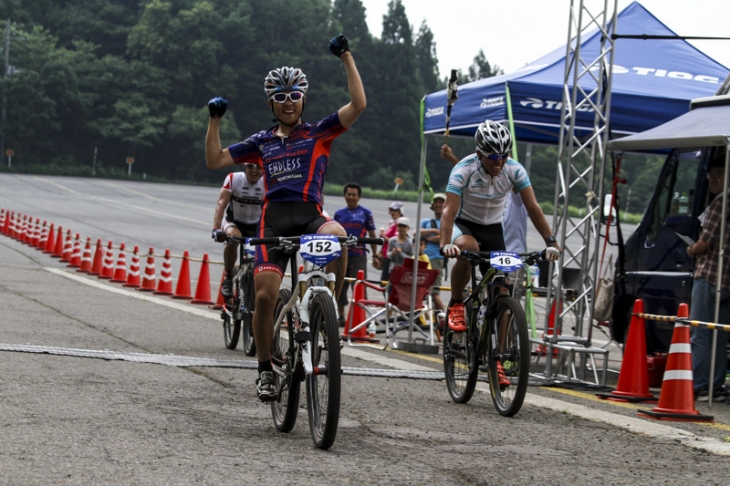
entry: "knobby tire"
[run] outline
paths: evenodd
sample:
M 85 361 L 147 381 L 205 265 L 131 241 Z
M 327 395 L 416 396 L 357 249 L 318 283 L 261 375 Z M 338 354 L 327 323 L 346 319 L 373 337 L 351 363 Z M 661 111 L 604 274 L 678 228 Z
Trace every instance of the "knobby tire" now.
M 519 412 L 525 397 L 529 380 L 530 350 L 529 332 L 524 312 L 518 301 L 511 297 L 505 296 L 498 298 L 495 308 L 495 314 L 490 323 L 490 331 L 487 356 L 489 385 L 493 403 L 496 409 L 501 415 L 509 417 Z M 500 386 L 498 368 L 501 361 L 506 376 L 511 383 L 507 386 Z
M 338 426 L 341 396 L 341 363 L 339 329 L 334 305 L 330 296 L 325 293 L 317 293 L 311 301 L 310 318 L 312 364 L 315 372 L 306 378 L 307 402 L 309 417 L 310 430 L 315 446 L 321 449 L 328 449 L 334 443 Z
M 449 309 L 447 309 L 446 321 L 443 342 L 443 361 L 447 388 L 452 399 L 456 403 L 467 403 L 473 396 L 477 382 L 478 374 L 476 347 L 478 336 L 472 318 L 473 313 L 469 310 L 471 306 L 467 305 L 466 309 L 467 331 L 458 333 L 454 332 L 448 327 Z
M 280 396 L 278 400 L 271 402 L 271 410 L 276 429 L 282 433 L 290 432 L 296 423 L 300 395 L 301 379 L 297 368 L 298 364 L 291 361 L 292 351 L 289 343 L 293 344 L 293 318 L 292 313 L 288 313 L 277 332 L 275 332 L 272 343 L 272 362 L 275 372 L 275 387 Z M 274 312 L 274 320 L 291 297 L 291 291 L 287 289 L 280 289 Z M 288 370 L 283 377 L 280 373 L 284 370 Z

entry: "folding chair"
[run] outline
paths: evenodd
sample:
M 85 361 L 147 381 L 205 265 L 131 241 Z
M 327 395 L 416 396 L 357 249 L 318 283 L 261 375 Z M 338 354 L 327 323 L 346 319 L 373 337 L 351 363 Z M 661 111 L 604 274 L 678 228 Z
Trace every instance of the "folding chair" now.
M 354 324 L 347 335 L 349 345 L 354 346 L 359 345 L 350 338 L 362 328 L 368 329 L 373 322 L 379 331 L 386 333 L 383 349 L 388 347 L 397 348 L 397 343 L 395 339 L 397 333 L 410 327 L 424 339 L 434 343 L 433 312 L 429 291 L 439 274 L 439 270 L 428 270 L 426 262 L 419 262 L 416 280 L 416 303 L 412 316 L 410 310 L 413 279 L 413 259 L 406 259 L 404 265 L 394 267 L 389 276 L 389 286 L 385 288 L 381 286 L 365 281 L 358 281 L 354 285 L 364 285 L 383 294 L 383 301 L 366 299 L 351 303 L 349 311 L 349 318 L 351 323 L 356 305 L 364 310 L 366 317 L 361 323 Z M 430 328 L 428 333 L 415 323 L 423 315 Z M 387 294 L 389 288 L 391 293 Z

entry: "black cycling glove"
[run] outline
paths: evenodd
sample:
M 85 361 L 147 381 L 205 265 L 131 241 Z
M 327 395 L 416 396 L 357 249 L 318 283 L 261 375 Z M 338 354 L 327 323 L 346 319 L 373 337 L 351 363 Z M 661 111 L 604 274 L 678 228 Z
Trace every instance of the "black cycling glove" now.
M 221 118 L 225 114 L 227 107 L 228 102 L 227 99 L 220 97 L 216 97 L 211 99 L 208 103 L 208 107 L 211 118 Z
M 350 51 L 347 38 L 342 34 L 330 40 L 329 44 L 329 48 L 332 53 L 338 57 L 340 57 L 344 53 Z

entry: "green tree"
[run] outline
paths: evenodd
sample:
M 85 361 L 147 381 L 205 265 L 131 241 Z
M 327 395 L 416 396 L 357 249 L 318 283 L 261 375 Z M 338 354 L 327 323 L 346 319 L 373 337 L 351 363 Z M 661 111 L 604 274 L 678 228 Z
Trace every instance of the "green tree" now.
M 468 74 L 466 77 L 467 82 L 470 82 L 499 75 L 504 74 L 503 70 L 497 66 L 492 66 L 488 61 L 482 49 L 481 49 L 474 59 L 472 64 L 468 69 Z

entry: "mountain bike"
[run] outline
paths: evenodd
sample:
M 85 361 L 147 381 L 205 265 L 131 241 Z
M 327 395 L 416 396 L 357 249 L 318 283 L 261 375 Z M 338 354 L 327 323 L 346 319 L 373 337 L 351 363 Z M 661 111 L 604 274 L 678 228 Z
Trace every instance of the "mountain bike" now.
M 377 238 L 340 237 L 334 235 L 317 234 L 294 237 L 278 237 L 249 239 L 251 245 L 273 245 L 290 256 L 291 289 L 280 289 L 274 312 L 274 335 L 271 361 L 274 369 L 277 398 L 270 403 L 275 427 L 282 432 L 290 432 L 295 425 L 298 411 L 301 382 L 305 381 L 310 430 L 315 446 L 321 449 L 328 449 L 334 443 L 338 425 L 341 395 L 341 347 L 335 297 L 336 275 L 324 271 L 324 266 L 340 256 L 341 252 L 357 244 L 383 244 L 383 239 Z M 303 271 L 299 274 L 295 256 L 298 251 L 305 263 Z
M 530 266 L 544 256 L 539 252 L 519 254 L 510 252 L 474 252 L 462 251 L 458 258 L 471 262 L 471 292 L 464 302 L 465 308 L 466 330 L 462 332 L 455 332 L 446 324 L 443 339 L 443 359 L 447 388 L 455 403 L 467 403 L 473 395 L 478 377 L 480 362 L 486 367 L 492 401 L 497 411 L 504 416 L 513 416 L 520 410 L 527 390 L 530 364 L 530 343 L 527 323 L 524 311 L 517 300 L 510 295 L 510 285 L 508 273 L 522 267 L 522 258 Z M 486 262 L 491 265 L 479 281 L 476 275 L 476 266 Z
M 254 356 L 256 352 L 254 340 L 252 323 L 254 310 L 255 297 L 253 281 L 253 274 L 254 252 L 247 243 L 248 238 L 242 238 L 227 236 L 228 240 L 238 241 L 239 245 L 239 264 L 238 271 L 233 278 L 233 288 L 234 294 L 232 298 L 225 299 L 221 313 L 221 317 L 223 321 L 224 341 L 227 348 L 232 350 L 236 349 L 241 331 L 243 328 L 243 351 L 248 356 Z

